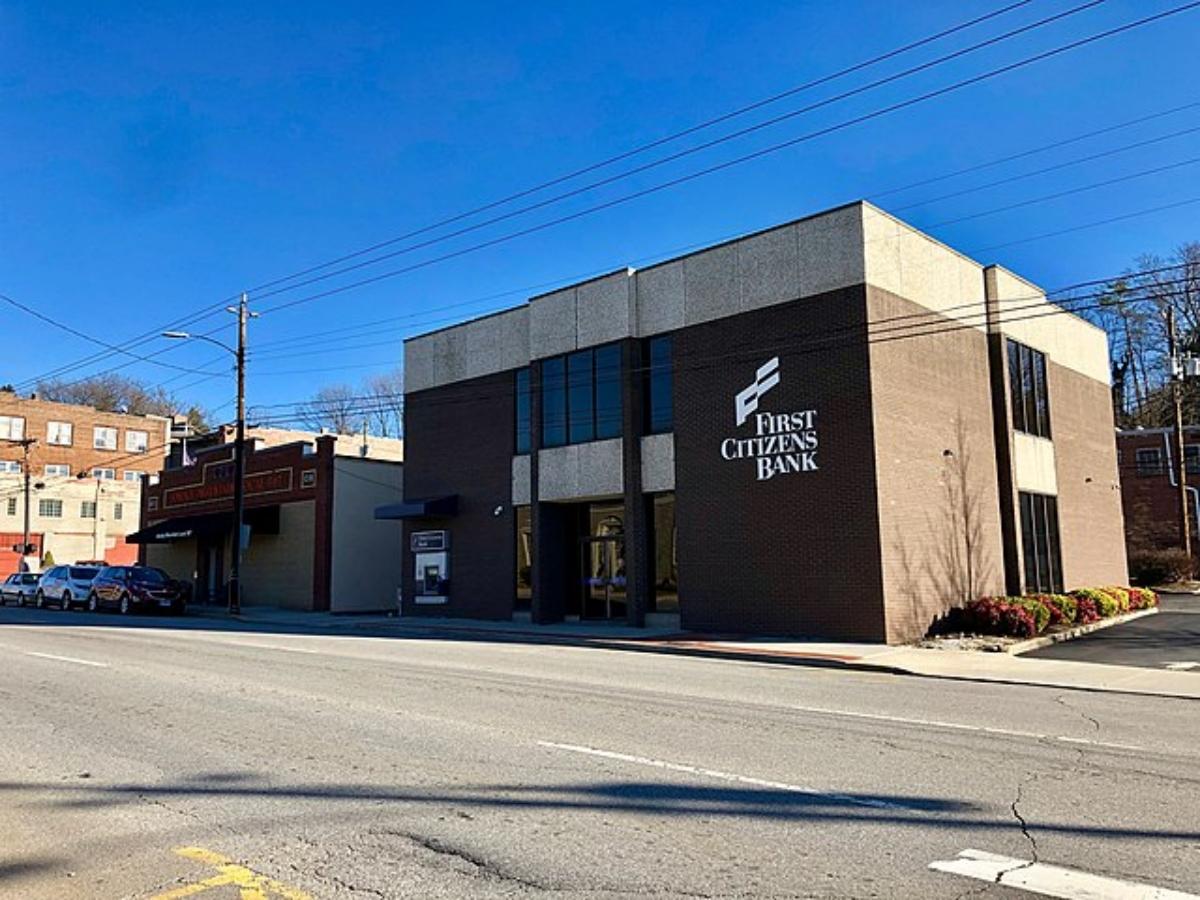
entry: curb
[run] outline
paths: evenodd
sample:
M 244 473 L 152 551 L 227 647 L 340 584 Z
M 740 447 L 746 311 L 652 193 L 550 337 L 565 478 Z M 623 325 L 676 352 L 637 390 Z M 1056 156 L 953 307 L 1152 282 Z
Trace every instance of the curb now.
M 1044 635 L 1009 645 L 1004 651 L 1014 656 L 1070 640 L 1118 625 L 1124 624 L 1146 616 L 1157 614 L 1161 608 L 1157 607 L 1141 610 L 1083 625 L 1078 625 L 1064 631 Z

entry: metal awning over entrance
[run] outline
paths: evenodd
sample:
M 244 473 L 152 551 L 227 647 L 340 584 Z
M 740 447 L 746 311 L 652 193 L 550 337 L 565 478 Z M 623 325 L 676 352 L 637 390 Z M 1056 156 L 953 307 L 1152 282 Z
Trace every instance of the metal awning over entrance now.
M 380 506 L 375 508 L 374 518 L 378 520 L 399 520 L 432 517 L 449 517 L 456 514 L 458 498 L 456 494 L 438 497 L 408 501 Z
M 147 527 L 127 536 L 126 542 L 136 544 L 159 544 L 227 534 L 232 531 L 232 515 L 228 511 L 196 515 L 174 517 Z M 279 505 L 247 509 L 244 520 L 254 533 L 265 534 L 279 534 Z

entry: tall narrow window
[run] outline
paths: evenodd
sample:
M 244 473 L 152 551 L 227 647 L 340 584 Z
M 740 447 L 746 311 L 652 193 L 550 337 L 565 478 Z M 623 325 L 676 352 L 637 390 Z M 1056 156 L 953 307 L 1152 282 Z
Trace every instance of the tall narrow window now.
M 520 454 L 529 453 L 531 448 L 531 413 L 530 372 L 529 368 L 518 369 L 515 376 L 515 453 Z
M 548 447 L 561 446 L 567 442 L 566 397 L 566 365 L 564 357 L 543 360 L 541 368 L 542 394 L 542 445 Z
M 1049 397 L 1046 359 L 1044 354 L 1025 345 L 1010 341 L 1007 346 L 1011 402 L 1012 426 L 1014 430 L 1046 438 L 1051 438 Z
M 646 433 L 661 433 L 673 430 L 673 338 L 669 335 L 652 338 L 647 342 L 645 355 L 646 365 Z
M 653 496 L 653 607 L 655 612 L 679 612 L 675 514 L 675 496 L 672 492 Z
M 589 442 L 595 438 L 595 417 L 593 369 L 593 352 L 589 350 L 572 354 L 567 357 L 569 443 Z
M 532 597 L 532 539 L 531 508 L 527 505 L 515 507 L 516 546 L 515 599 L 515 610 L 530 610 Z
M 622 431 L 621 364 L 621 349 L 618 344 L 597 348 L 594 352 L 595 376 L 595 436 L 600 439 L 619 437 Z
M 1057 499 L 1052 496 L 1023 492 L 1019 494 L 1025 586 L 1026 592 L 1062 592 L 1063 586 L 1057 507 Z

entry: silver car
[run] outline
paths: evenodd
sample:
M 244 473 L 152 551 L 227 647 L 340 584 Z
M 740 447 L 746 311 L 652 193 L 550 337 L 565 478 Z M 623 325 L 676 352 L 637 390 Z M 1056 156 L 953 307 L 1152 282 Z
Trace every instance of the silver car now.
M 21 606 L 25 606 L 29 602 L 34 600 L 38 586 L 40 576 L 36 573 L 16 573 L 8 576 L 0 586 L 0 603 L 5 604 L 14 602 Z
M 99 571 L 95 566 L 70 566 L 64 565 L 53 567 L 43 574 L 35 595 L 35 605 L 41 609 L 48 603 L 56 604 L 64 611 L 71 609 L 73 605 L 86 603 L 92 583 Z

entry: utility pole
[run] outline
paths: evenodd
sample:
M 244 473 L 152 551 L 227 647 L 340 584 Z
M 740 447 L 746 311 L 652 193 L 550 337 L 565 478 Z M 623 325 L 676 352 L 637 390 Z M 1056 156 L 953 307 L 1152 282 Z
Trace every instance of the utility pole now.
M 244 514 L 245 435 L 245 353 L 248 313 L 246 293 L 242 293 L 236 312 L 238 319 L 238 340 L 236 354 L 237 378 L 237 417 L 234 453 L 234 523 L 233 534 L 234 542 L 229 584 L 228 610 L 231 615 L 240 614 L 241 594 L 242 533 Z
M 24 525 L 21 552 L 22 564 L 30 551 L 31 494 L 31 476 L 29 456 L 31 447 L 37 443 L 36 439 L 30 438 L 25 438 L 20 441 L 23 451 L 23 462 L 22 466 L 24 475 L 23 483 L 24 501 L 23 521 Z
M 1190 577 L 1192 565 L 1192 553 L 1186 479 L 1185 443 L 1182 406 L 1183 364 L 1178 353 L 1174 308 L 1167 308 L 1167 325 L 1172 385 L 1172 394 L 1174 414 L 1176 482 L 1178 491 L 1180 541 L 1187 558 Z

